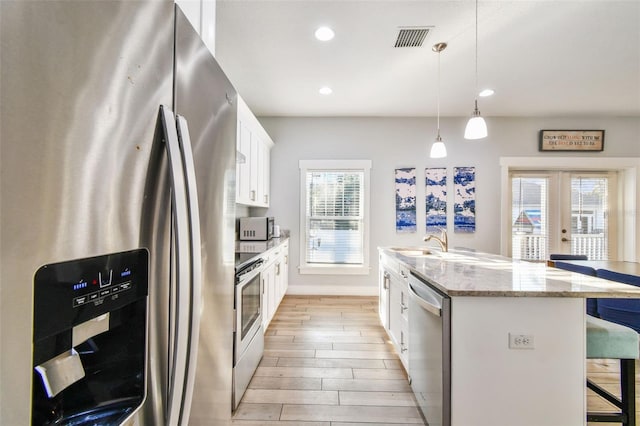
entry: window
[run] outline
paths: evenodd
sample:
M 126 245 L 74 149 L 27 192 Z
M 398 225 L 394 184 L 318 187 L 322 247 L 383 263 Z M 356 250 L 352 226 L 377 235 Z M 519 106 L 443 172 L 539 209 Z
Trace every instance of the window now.
M 369 268 L 369 184 L 371 160 L 300 160 L 301 193 L 300 220 L 301 228 L 300 257 L 301 261 L 300 272 L 304 274 L 369 274 Z

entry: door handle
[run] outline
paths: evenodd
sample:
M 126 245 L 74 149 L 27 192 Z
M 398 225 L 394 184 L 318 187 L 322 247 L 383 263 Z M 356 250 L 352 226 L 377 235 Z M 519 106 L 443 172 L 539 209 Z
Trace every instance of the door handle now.
M 419 296 L 412 287 L 409 283 L 408 289 L 410 296 L 419 304 L 421 308 L 439 317 L 443 316 L 442 315 L 442 311 L 441 307 L 426 300 Z
M 178 425 L 181 414 L 182 399 L 185 383 L 185 369 L 187 364 L 188 328 L 188 315 L 189 291 L 185 284 L 190 281 L 189 238 L 189 217 L 184 168 L 181 156 L 174 113 L 168 107 L 160 105 L 160 119 L 162 124 L 168 159 L 171 188 L 172 219 L 175 245 L 176 291 L 176 299 L 173 306 L 175 313 L 174 322 L 171 326 L 174 331 L 171 353 L 171 370 L 169 376 L 167 418 L 167 424 Z
M 195 165 L 187 120 L 178 114 L 176 119 L 178 139 L 185 177 L 185 181 L 188 207 L 190 254 L 190 265 L 191 269 L 190 282 L 184 283 L 189 293 L 190 301 L 189 319 L 187 332 L 189 336 L 188 358 L 186 367 L 185 390 L 182 419 L 188 419 L 190 411 L 195 379 L 199 338 L 200 315 L 201 311 L 200 304 L 202 297 L 202 286 L 201 241 L 198 194 L 196 182 Z
M 560 241 L 565 242 L 569 242 L 570 240 L 565 237 L 564 237 L 560 239 L 562 240 Z

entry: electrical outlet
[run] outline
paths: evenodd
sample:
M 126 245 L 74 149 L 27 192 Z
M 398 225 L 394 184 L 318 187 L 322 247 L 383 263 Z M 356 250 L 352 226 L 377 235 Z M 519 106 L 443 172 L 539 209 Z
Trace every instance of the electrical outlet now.
M 534 335 L 523 334 L 509 333 L 509 349 L 535 349 L 534 340 Z

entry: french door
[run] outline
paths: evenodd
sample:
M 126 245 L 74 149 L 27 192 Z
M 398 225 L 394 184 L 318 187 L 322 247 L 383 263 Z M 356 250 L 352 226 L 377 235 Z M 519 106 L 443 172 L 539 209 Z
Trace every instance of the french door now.
M 550 253 L 579 254 L 585 255 L 591 260 L 616 259 L 616 229 L 617 183 L 616 172 L 602 172 L 594 173 L 562 171 L 514 171 L 510 173 L 511 191 L 511 256 L 515 259 L 542 261 L 548 259 Z

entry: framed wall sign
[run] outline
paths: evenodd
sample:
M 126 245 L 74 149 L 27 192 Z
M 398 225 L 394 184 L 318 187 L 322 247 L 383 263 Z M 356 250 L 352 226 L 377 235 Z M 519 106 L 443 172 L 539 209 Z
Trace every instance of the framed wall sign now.
M 539 147 L 539 151 L 603 151 L 604 147 L 604 130 L 540 130 Z

